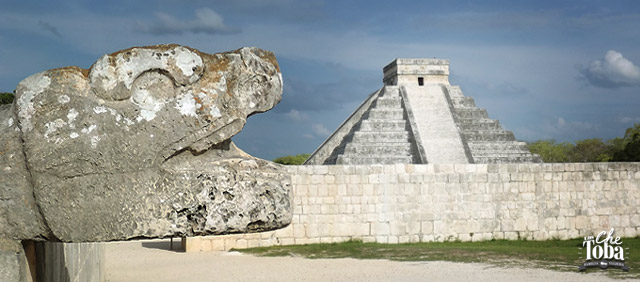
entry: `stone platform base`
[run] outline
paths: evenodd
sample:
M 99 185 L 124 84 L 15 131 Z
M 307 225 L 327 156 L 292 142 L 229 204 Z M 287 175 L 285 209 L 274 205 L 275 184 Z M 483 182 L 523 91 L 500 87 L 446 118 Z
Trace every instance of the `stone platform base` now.
M 366 242 L 394 243 L 446 241 L 450 240 L 475 241 L 498 239 L 525 239 L 532 240 L 567 239 L 596 234 L 614 227 L 618 237 L 635 237 L 640 233 L 640 163 L 587 163 L 531 164 L 501 164 L 353 165 L 291 166 L 294 212 L 291 225 L 280 230 L 261 233 L 188 238 L 184 240 L 185 251 L 216 251 L 266 246 L 339 242 L 356 239 Z

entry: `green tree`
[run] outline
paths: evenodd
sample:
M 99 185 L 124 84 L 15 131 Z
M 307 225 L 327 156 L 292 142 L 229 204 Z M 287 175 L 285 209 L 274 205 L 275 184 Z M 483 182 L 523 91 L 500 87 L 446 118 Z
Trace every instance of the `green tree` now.
M 613 158 L 610 161 L 613 160 L 614 155 L 618 152 L 622 151 L 625 147 L 627 142 L 623 138 L 619 137 L 617 137 L 607 141 L 607 145 L 609 152 L 607 153 Z
M 14 94 L 10 93 L 2 92 L 0 92 L 0 104 L 10 104 L 13 102 L 14 98 Z
M 634 125 L 634 127 L 628 128 L 625 133 L 623 140 L 624 145 L 624 149 L 621 150 L 614 153 L 613 158 L 614 161 L 640 161 L 640 123 Z
M 613 159 L 613 155 L 610 154 L 609 147 L 599 138 L 593 138 L 591 139 L 587 139 L 576 141 L 575 147 L 574 145 L 569 152 L 569 162 L 605 162 L 609 161 Z
M 310 154 L 300 154 L 296 155 L 293 155 L 280 157 L 273 160 L 274 162 L 285 165 L 300 165 L 302 164 L 309 158 Z
M 528 148 L 532 153 L 540 155 L 543 161 L 547 163 L 558 163 L 567 162 L 570 160 L 569 155 L 574 146 L 573 144 L 566 142 L 558 143 L 554 140 L 540 140 L 528 144 Z

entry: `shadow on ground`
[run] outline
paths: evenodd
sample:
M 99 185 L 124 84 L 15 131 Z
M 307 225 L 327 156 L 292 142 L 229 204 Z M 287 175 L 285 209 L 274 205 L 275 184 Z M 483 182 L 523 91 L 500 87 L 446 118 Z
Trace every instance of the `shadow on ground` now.
M 143 242 L 141 243 L 142 247 L 147 248 L 164 250 L 174 252 L 184 252 L 180 238 L 172 238 L 174 239 L 153 240 L 155 241 Z

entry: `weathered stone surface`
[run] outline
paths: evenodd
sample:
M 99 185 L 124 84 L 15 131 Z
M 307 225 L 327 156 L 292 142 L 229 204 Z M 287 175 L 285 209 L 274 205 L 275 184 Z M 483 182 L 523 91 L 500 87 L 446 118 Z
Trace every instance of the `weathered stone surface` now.
M 227 53 L 207 54 L 178 44 L 132 48 L 103 56 L 88 70 L 72 67 L 50 70 L 30 76 L 18 85 L 12 110 L 0 109 L 2 135 L 0 141 L 10 151 L 0 155 L 0 167 L 1 185 L 11 187 L 12 191 L 2 190 L 0 228 L 0 236 L 16 239 L 43 238 L 68 242 L 123 240 L 139 237 L 155 237 L 259 231 L 287 226 L 291 218 L 289 179 L 286 172 L 278 165 L 251 157 L 235 147 L 230 138 L 241 130 L 250 115 L 269 110 L 280 101 L 282 89 L 281 75 L 273 53 L 255 48 L 244 48 Z
M 30 181 L 31 177 L 26 167 L 25 158 L 22 148 L 22 144 L 19 131 L 16 125 L 17 121 L 13 116 L 9 105 L 0 105 L 0 233 L 9 234 L 14 238 L 33 238 L 45 233 L 45 228 L 38 211 L 38 208 L 35 203 Z
M 7 282 L 26 282 L 31 281 L 24 251 L 22 245 L 17 241 L 8 240 L 4 239 L 0 239 L 0 281 Z

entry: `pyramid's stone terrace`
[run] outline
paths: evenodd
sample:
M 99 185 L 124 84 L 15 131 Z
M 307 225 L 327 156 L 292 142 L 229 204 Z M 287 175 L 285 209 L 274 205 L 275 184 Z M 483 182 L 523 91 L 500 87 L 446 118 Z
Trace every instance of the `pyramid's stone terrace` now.
M 440 59 L 396 59 L 384 68 L 384 86 L 370 95 L 311 156 L 305 164 L 342 164 L 449 163 L 506 163 L 541 162 L 539 157 L 530 153 L 524 142 L 517 142 L 512 132 L 502 128 L 499 121 L 489 118 L 486 110 L 476 107 L 473 98 L 465 97 L 458 86 L 451 86 L 448 81 L 449 69 L 449 61 Z

